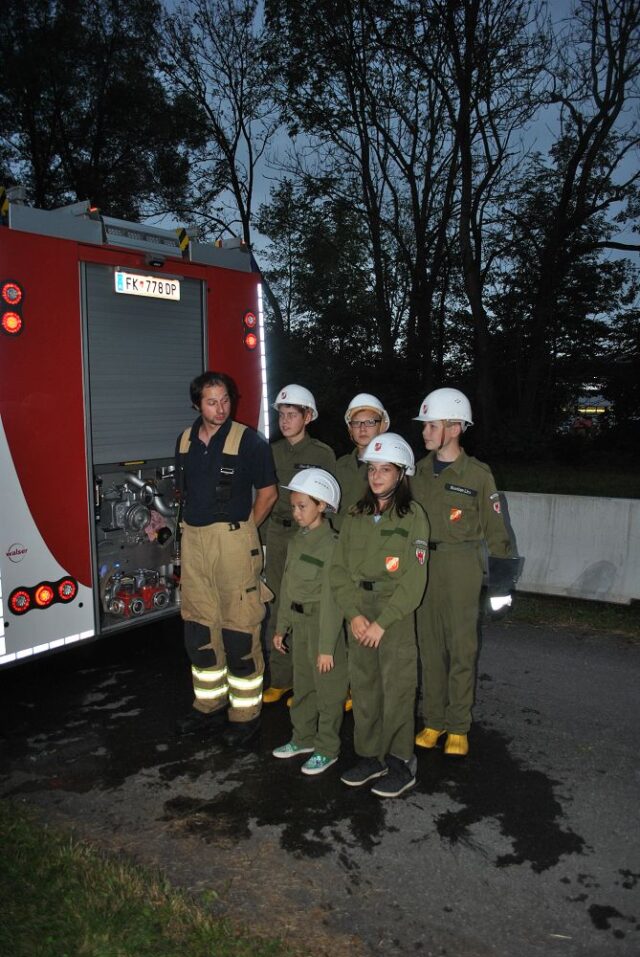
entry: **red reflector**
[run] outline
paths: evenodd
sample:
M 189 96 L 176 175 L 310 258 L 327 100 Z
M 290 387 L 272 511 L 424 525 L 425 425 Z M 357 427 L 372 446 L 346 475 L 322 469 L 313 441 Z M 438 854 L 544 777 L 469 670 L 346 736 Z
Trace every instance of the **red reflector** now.
M 257 318 L 254 313 L 249 311 L 245 314 L 244 319 L 244 323 L 247 328 L 254 328 L 257 324 Z
M 258 336 L 254 333 L 249 333 L 244 337 L 244 342 L 246 347 L 251 350 L 255 349 L 258 343 Z
M 40 607 L 46 607 L 54 600 L 54 593 L 53 589 L 50 585 L 44 584 L 38 587 L 35 592 L 35 602 Z
M 13 593 L 10 598 L 10 604 L 11 610 L 16 614 L 27 612 L 31 604 L 31 598 L 28 591 L 21 589 Z
M 20 303 L 23 297 L 23 292 L 20 286 L 16 282 L 8 281 L 2 284 L 0 294 L 3 300 L 10 306 L 14 306 Z
M 2 314 L 1 324 L 4 331 L 10 335 L 16 335 L 21 331 L 22 325 L 22 318 L 16 313 L 7 311 Z
M 77 590 L 77 584 L 71 579 L 65 579 L 61 582 L 60 582 L 57 588 L 59 598 L 63 601 L 70 601 L 75 597 Z

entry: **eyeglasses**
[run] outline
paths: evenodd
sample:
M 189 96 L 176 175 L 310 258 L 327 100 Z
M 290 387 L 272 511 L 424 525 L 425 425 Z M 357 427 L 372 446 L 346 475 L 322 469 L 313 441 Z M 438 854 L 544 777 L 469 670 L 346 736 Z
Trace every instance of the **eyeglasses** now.
M 378 424 L 383 420 L 380 419 L 367 419 L 363 420 L 351 420 L 349 424 L 351 428 L 372 428 Z

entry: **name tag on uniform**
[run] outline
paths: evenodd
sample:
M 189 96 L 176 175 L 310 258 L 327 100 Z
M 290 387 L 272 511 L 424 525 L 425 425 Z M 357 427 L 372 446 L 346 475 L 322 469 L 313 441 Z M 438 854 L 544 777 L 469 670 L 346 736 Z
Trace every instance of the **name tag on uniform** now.
M 477 496 L 477 490 L 449 483 L 445 484 L 446 490 L 465 495 L 472 497 Z

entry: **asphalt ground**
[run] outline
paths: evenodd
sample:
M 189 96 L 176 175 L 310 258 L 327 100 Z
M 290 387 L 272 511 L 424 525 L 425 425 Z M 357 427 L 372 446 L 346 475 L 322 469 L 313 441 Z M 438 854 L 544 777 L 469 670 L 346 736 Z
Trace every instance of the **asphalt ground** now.
M 206 908 L 252 931 L 286 938 L 310 955 L 400 955 L 601 957 L 640 954 L 640 760 L 637 743 L 640 712 L 640 644 L 624 638 L 500 622 L 485 627 L 480 659 L 477 701 L 468 759 L 446 759 L 440 748 L 418 754 L 418 786 L 399 799 L 386 801 L 340 784 L 339 773 L 353 761 L 352 716 L 345 716 L 341 761 L 319 777 L 307 778 L 298 771 L 303 759 L 276 761 L 270 750 L 289 739 L 289 713 L 283 702 L 265 708 L 261 735 L 247 752 L 232 752 L 214 738 L 174 736 L 174 723 L 191 705 L 188 666 L 177 620 L 168 620 L 0 673 L 0 698 L 2 702 L 0 796 L 32 806 L 48 822 L 71 827 L 77 836 L 165 873 L 176 885 L 198 895 Z

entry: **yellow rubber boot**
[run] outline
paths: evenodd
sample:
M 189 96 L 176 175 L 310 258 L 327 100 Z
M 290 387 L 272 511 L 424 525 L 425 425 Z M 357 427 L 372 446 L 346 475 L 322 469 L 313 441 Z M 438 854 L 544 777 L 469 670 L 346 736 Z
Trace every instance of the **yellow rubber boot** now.
M 433 749 L 436 745 L 440 737 L 444 735 L 447 731 L 429 728 L 425 728 L 415 737 L 415 742 L 417 746 L 428 749 Z
M 467 755 L 469 750 L 468 739 L 466 734 L 448 734 L 445 744 L 444 751 L 446 755 L 458 756 L 462 757 Z
M 267 704 L 276 702 L 293 689 L 287 688 L 270 687 L 263 692 L 263 703 Z

